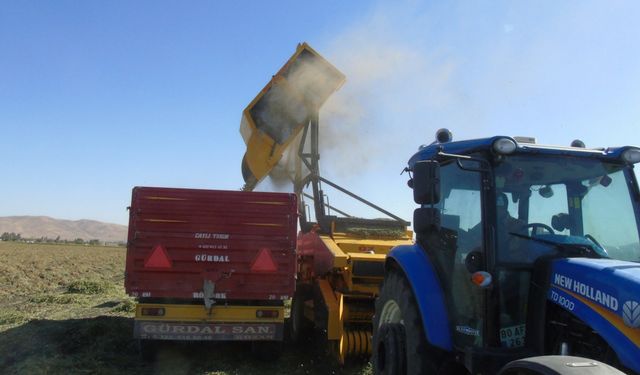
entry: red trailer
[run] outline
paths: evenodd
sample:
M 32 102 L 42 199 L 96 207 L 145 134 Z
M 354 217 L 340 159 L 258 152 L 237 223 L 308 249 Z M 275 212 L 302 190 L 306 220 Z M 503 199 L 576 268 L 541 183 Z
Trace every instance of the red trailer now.
M 127 293 L 137 299 L 134 335 L 141 340 L 240 340 L 269 342 L 282 340 L 284 321 L 283 301 L 292 297 L 295 286 L 297 211 L 295 194 L 141 187 L 134 187 L 132 195 L 127 251 L 125 286 Z

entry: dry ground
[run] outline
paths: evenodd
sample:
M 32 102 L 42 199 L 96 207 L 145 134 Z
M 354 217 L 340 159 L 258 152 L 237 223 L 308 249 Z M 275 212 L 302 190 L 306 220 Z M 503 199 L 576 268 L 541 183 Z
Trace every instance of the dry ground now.
M 264 362 L 251 356 L 248 345 L 240 343 L 219 343 L 167 344 L 160 349 L 155 363 L 145 363 L 139 358 L 136 340 L 132 340 L 134 302 L 125 295 L 123 287 L 125 248 L 73 245 L 30 244 L 7 242 L 0 242 L 0 373 L 51 374 L 63 373 L 102 374 L 135 374 L 144 373 L 193 374 L 367 374 L 372 372 L 366 363 L 353 363 L 343 368 L 331 365 L 332 360 L 317 353 L 322 350 L 310 343 L 302 346 L 286 345 L 284 355 L 277 361 Z

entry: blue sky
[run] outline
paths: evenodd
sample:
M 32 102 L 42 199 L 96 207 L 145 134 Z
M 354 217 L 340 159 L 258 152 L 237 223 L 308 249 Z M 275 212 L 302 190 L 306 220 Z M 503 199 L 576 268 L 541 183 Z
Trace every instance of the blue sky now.
M 501 134 L 536 136 L 541 143 L 565 145 L 579 137 L 590 146 L 640 145 L 640 22 L 640 2 L 630 1 L 451 2 L 447 1 L 324 1 L 188 1 L 55 1 L 3 2 L 0 6 L 0 150 L 3 174 L 0 186 L 0 216 L 43 215 L 67 219 L 91 219 L 126 224 L 131 187 L 140 185 L 222 189 L 239 189 L 243 183 L 239 166 L 245 148 L 238 130 L 242 111 L 294 51 L 297 43 L 306 41 L 347 75 L 347 83 L 330 99 L 321 113 L 323 139 L 321 169 L 325 176 L 410 220 L 413 203 L 401 168 L 421 143 L 430 143 L 437 128 L 448 127 L 457 139 Z M 367 214 L 345 202 L 349 212 Z

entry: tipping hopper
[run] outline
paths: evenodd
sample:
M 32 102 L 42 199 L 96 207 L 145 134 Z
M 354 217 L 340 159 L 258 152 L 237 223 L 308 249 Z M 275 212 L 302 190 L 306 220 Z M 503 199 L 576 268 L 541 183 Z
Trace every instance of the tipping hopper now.
M 282 157 L 283 153 L 319 109 L 333 92 L 339 88 L 345 80 L 345 76 L 306 43 L 301 43 L 293 55 L 246 108 L 243 112 L 240 129 L 241 134 L 247 147 L 242 163 L 242 172 L 245 183 L 244 190 L 252 190 L 275 167 Z

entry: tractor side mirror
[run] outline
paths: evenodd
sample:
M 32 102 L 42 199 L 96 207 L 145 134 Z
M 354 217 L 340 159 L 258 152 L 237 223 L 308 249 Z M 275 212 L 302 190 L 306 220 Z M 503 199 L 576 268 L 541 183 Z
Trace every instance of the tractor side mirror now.
M 413 189 L 414 201 L 419 204 L 437 204 L 440 200 L 440 164 L 436 161 L 427 160 L 418 162 L 413 167 L 413 177 L 412 181 Z

